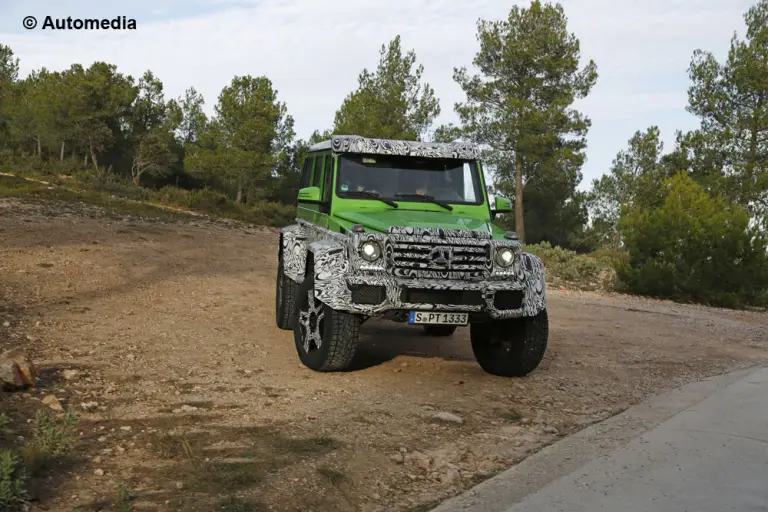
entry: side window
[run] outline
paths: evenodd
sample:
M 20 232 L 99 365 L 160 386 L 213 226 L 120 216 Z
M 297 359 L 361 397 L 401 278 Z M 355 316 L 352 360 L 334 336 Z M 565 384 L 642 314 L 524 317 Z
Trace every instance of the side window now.
M 307 155 L 305 158 L 301 179 L 301 187 L 304 188 L 311 186 L 312 174 L 312 164 L 313 160 L 312 155 Z
M 322 174 L 323 169 L 324 155 L 316 155 L 314 161 L 314 170 L 312 186 L 319 187 L 322 191 L 323 187 L 323 181 L 322 183 L 323 172 Z

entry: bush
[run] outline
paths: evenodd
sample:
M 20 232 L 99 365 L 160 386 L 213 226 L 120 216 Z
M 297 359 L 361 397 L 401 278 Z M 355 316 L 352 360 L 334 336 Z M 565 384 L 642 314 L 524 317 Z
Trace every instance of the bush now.
M 29 498 L 26 488 L 28 477 L 26 472 L 20 461 L 12 452 L 5 450 L 0 450 L 0 510 L 4 511 L 13 512 L 18 511 L 23 509 Z
M 610 288 L 613 274 L 609 264 L 587 255 L 580 255 L 573 251 L 554 246 L 546 242 L 536 244 L 526 245 L 525 250 L 541 258 L 546 268 L 547 279 L 550 283 L 585 290 L 594 290 Z
M 126 183 L 118 181 L 108 181 L 96 187 L 97 190 L 119 197 L 127 199 L 142 201 L 150 199 L 151 195 L 150 191 L 146 189 L 133 184 L 134 183 Z
M 608 247 L 603 247 L 594 251 L 589 254 L 590 257 L 612 268 L 617 272 L 621 272 L 628 265 L 629 259 L 629 255 L 625 250 Z
M 186 190 L 171 186 L 167 186 L 153 193 L 152 199 L 163 204 L 181 207 L 214 215 L 218 215 L 261 225 L 282 226 L 292 223 L 295 217 L 296 207 L 291 205 L 286 205 L 281 203 L 259 202 L 249 205 L 239 205 L 223 194 L 209 189 L 191 190 Z
M 239 209 L 235 203 L 224 194 L 208 189 L 202 189 L 189 191 L 189 196 L 187 206 L 193 209 L 205 212 L 223 214 L 221 213 L 237 214 Z
M 296 215 L 296 206 L 277 203 L 264 202 L 252 206 L 248 209 L 244 211 L 244 216 L 243 220 L 257 224 L 281 227 L 294 223 Z
M 154 201 L 164 204 L 183 207 L 189 207 L 190 199 L 190 191 L 173 186 L 166 186 L 152 192 L 151 197 Z
M 33 423 L 33 439 L 25 444 L 23 448 L 23 456 L 25 465 L 33 476 L 38 474 L 55 460 L 71 453 L 77 439 L 74 429 L 76 425 L 77 419 L 74 413 L 71 409 L 61 418 L 46 410 L 37 410 Z
M 77 422 L 77 418 L 73 410 L 68 410 L 62 417 L 58 417 L 51 412 L 42 409 L 37 411 L 33 423 L 33 443 L 37 444 L 44 453 L 56 456 L 69 454 L 74 446 L 77 439 L 74 429 Z
M 237 212 L 237 208 L 234 203 L 226 195 L 209 189 L 193 190 L 182 189 L 174 186 L 166 186 L 152 193 L 152 199 L 163 204 L 202 211 L 208 213 Z
M 662 186 L 665 196 L 663 205 L 657 208 L 641 204 L 623 213 L 619 225 L 629 257 L 627 263 L 619 273 L 619 279 L 629 290 L 640 294 L 728 307 L 737 307 L 743 305 L 760 305 L 765 299 L 765 291 L 768 286 L 768 240 L 757 230 L 749 227 L 749 217 L 746 211 L 720 197 L 712 197 L 684 172 L 664 181 Z

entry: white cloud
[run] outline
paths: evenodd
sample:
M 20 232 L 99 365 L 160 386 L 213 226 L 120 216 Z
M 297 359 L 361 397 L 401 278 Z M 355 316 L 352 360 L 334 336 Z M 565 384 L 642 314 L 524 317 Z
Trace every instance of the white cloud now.
M 117 64 L 121 71 L 137 77 L 150 68 L 164 81 L 167 95 L 175 98 L 191 85 L 203 93 L 210 113 L 222 87 L 229 83 L 234 75 L 266 75 L 272 80 L 295 119 L 299 136 L 331 126 L 334 112 L 348 92 L 354 88 L 362 67 L 375 68 L 380 46 L 400 33 L 405 49 L 415 49 L 420 63 L 425 65 L 425 76 L 440 98 L 443 111 L 439 122 L 454 121 L 453 104 L 463 99 L 462 91 L 452 80 L 454 66 L 470 66 L 478 45 L 475 36 L 477 18 L 499 19 L 507 15 L 511 4 L 494 0 L 464 2 L 457 0 L 220 0 L 206 4 L 139 0 L 121 8 L 123 14 L 137 19 L 137 31 L 102 33 L 24 31 L 11 27 L 27 13 L 65 12 L 70 6 L 72 15 L 91 16 L 76 0 L 44 0 L 15 4 L 0 8 L 0 38 L 21 57 L 23 74 L 37 68 L 62 69 L 75 62 L 87 65 L 98 59 Z M 701 47 L 724 56 L 733 31 L 743 32 L 742 14 L 752 3 L 748 0 L 624 0 L 562 0 L 571 29 L 580 38 L 583 58 L 596 60 L 600 76 L 591 96 L 579 104 L 592 120 L 584 185 L 607 170 L 613 157 L 635 130 L 657 123 L 670 146 L 676 128 L 690 129 L 695 121 L 685 113 L 688 80 L 686 71 L 693 49 Z

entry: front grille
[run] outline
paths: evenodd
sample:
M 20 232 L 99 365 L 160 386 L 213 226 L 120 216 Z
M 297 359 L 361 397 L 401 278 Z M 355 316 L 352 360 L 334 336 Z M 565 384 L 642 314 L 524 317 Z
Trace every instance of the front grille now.
M 460 306 L 476 306 L 485 304 L 481 291 L 467 290 L 451 290 L 404 288 L 401 292 L 401 301 L 405 303 L 418 304 L 453 305 Z
M 392 265 L 393 273 L 399 277 L 443 279 L 460 279 L 477 280 L 485 278 L 490 271 L 490 242 L 485 240 L 469 239 L 465 242 L 459 238 L 441 239 L 433 238 L 428 241 L 424 241 L 414 237 L 410 239 L 401 238 L 392 242 Z
M 351 292 L 351 299 L 353 303 L 360 304 L 375 305 L 380 304 L 385 300 L 386 294 L 386 290 L 384 286 L 357 284 L 350 284 L 349 288 Z

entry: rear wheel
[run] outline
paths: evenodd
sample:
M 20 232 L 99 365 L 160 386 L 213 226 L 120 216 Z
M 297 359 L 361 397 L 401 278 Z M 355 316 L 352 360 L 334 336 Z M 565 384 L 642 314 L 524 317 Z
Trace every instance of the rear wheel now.
M 424 330 L 427 335 L 431 336 L 435 336 L 442 337 L 451 336 L 456 330 L 458 326 L 450 325 L 424 325 Z
M 548 312 L 544 310 L 535 316 L 504 320 L 497 320 L 485 323 L 471 324 L 470 329 L 471 344 L 477 362 L 486 372 L 496 375 L 510 377 L 519 377 L 524 376 L 536 369 L 542 360 L 547 349 L 548 337 Z
M 348 369 L 353 359 L 357 345 L 361 320 L 359 316 L 345 312 L 335 310 L 319 301 L 314 295 L 314 276 L 311 272 L 299 287 L 297 296 L 295 313 L 294 336 L 297 352 L 302 363 L 311 369 L 317 371 L 336 371 Z
M 276 321 L 278 328 L 285 330 L 293 330 L 295 302 L 297 296 L 299 285 L 294 281 L 285 275 L 284 271 L 282 250 L 280 250 L 278 256 L 279 260 L 278 265 L 276 283 L 276 300 L 275 307 Z

